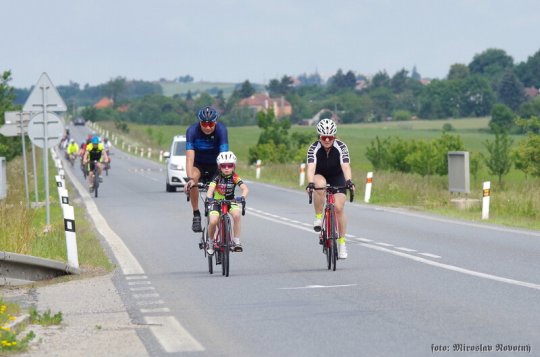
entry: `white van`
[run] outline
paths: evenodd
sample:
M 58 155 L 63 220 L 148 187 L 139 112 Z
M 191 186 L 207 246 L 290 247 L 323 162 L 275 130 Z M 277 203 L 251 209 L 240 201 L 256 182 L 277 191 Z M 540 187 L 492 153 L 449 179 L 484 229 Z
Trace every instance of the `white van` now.
M 170 148 L 170 152 L 164 152 L 163 156 L 166 160 L 166 192 L 175 192 L 177 187 L 183 187 L 187 183 L 186 160 L 186 139 L 185 135 L 178 135 L 174 137 Z

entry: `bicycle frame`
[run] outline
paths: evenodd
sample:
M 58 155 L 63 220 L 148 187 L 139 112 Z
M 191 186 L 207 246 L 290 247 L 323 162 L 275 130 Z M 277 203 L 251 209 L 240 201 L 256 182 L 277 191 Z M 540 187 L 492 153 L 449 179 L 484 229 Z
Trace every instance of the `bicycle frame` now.
M 332 269 L 334 271 L 336 270 L 337 260 L 339 259 L 338 255 L 337 242 L 339 238 L 339 223 L 336 216 L 335 209 L 335 195 L 339 190 L 344 188 L 349 190 L 351 203 L 354 197 L 353 191 L 349 187 L 343 186 L 334 186 L 326 185 L 326 187 L 320 188 L 315 188 L 315 190 L 325 190 L 325 204 L 323 212 L 323 219 L 322 228 L 319 236 L 322 243 L 323 249 L 327 259 L 327 266 L 328 270 Z M 310 190 L 309 195 L 309 203 L 312 203 L 312 194 Z

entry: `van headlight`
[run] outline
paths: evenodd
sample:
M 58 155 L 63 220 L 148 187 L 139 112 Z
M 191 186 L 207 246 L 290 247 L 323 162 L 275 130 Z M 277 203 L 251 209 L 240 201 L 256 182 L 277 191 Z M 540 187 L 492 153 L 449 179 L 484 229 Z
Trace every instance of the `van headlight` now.
M 183 166 L 181 165 L 173 164 L 169 164 L 169 169 L 174 170 L 183 170 Z

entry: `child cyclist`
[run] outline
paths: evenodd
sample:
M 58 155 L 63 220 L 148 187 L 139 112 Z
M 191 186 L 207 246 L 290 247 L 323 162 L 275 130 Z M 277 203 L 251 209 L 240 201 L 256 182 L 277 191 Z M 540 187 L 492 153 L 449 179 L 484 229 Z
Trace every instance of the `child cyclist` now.
M 207 192 L 207 198 L 209 206 L 209 234 L 210 240 L 208 250 L 209 255 L 214 253 L 213 244 L 213 237 L 218 223 L 220 206 L 212 201 L 222 199 L 231 200 L 235 199 L 235 189 L 237 185 L 242 190 L 241 197 L 237 197 L 236 201 L 243 202 L 248 195 L 248 187 L 234 170 L 237 159 L 234 153 L 229 151 L 219 153 L 217 158 L 218 172 L 209 184 Z M 233 248 L 235 252 L 242 252 L 242 246 L 240 242 L 240 237 L 241 227 L 240 223 L 241 219 L 241 207 L 236 203 L 231 203 L 229 211 L 233 219 L 233 242 L 234 246 Z

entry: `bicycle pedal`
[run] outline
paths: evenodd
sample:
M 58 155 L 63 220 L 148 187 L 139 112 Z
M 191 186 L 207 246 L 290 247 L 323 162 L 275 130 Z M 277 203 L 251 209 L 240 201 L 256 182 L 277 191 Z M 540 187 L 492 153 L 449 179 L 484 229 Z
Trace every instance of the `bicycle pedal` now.
M 200 243 L 202 242 L 198 243 L 199 249 L 201 249 L 201 251 L 204 247 L 204 243 Z

